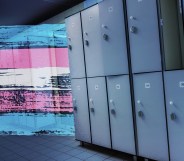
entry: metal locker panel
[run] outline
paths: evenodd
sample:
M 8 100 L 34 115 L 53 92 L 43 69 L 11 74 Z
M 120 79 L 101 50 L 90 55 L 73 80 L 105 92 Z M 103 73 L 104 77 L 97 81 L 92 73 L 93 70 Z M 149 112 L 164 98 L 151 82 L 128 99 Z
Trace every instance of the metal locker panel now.
M 179 161 L 183 160 L 184 139 L 184 98 L 184 71 L 167 71 L 169 72 L 165 72 L 164 77 L 165 75 L 165 85 L 166 103 L 167 107 L 168 127 L 169 139 L 170 149 L 170 155 L 171 161 Z
M 92 139 L 92 143 L 97 145 L 109 148 L 111 148 L 111 143 L 110 132 L 109 121 L 108 104 L 107 99 L 106 82 L 104 77 L 97 77 L 95 78 L 89 78 L 87 79 L 88 85 L 89 102 L 90 110 L 91 128 Z
M 69 58 L 70 70 L 70 74 L 71 78 L 83 78 L 86 76 L 85 71 L 85 64 L 84 57 L 83 44 L 82 35 L 81 22 L 81 18 L 80 13 L 78 13 L 70 17 L 65 20 L 66 24 L 67 33 L 68 39 L 68 48 Z
M 85 50 L 86 69 L 87 75 L 89 77 L 100 76 L 104 75 L 104 65 L 102 52 L 101 47 L 101 36 L 100 27 L 99 10 L 99 6 L 97 5 L 94 6 L 89 8 L 81 12 L 83 29 L 84 48 Z
M 165 110 L 164 97 L 163 88 L 162 73 L 160 72 L 155 72 L 157 73 L 138 74 L 134 75 L 134 85 L 135 101 L 136 115 L 137 131 L 138 147 L 139 155 L 148 158 L 161 161 L 168 161 L 169 159 L 167 139 L 167 130 L 166 125 Z
M 146 72 L 157 71 L 161 71 L 161 53 L 160 46 L 159 29 L 157 7 L 157 0 L 128 0 L 126 1 L 127 5 L 127 11 L 129 30 L 130 50 L 131 54 L 132 68 L 133 73 Z
M 73 105 L 74 111 L 75 129 L 75 136 L 77 140 L 83 141 L 89 143 L 91 143 L 90 125 L 89 113 L 88 106 L 87 89 L 86 80 L 85 78 L 83 79 L 73 79 L 71 80 L 72 86 Z
M 111 131 L 112 143 L 112 147 L 115 151 L 116 150 L 136 155 L 135 147 L 134 132 L 133 118 L 132 111 L 132 107 L 130 89 L 129 76 L 127 75 L 123 75 L 125 76 L 113 76 L 107 77 L 108 96 L 109 100 L 110 119 Z
M 128 66 L 127 49 L 126 36 L 125 29 L 124 8 L 123 1 L 121 0 L 106 0 L 100 3 L 99 2 L 99 7 L 100 25 L 101 31 L 102 51 L 103 57 L 104 75 L 110 75 L 127 74 L 129 73 Z

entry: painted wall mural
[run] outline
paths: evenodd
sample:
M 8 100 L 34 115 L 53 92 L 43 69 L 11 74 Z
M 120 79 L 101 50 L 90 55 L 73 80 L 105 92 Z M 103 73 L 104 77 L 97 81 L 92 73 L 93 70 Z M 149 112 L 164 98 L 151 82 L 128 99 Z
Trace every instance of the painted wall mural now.
M 69 75 L 68 55 L 67 48 L 66 30 L 64 24 L 24 26 L 1 26 L 0 29 L 0 101 L 0 135 L 38 135 L 42 134 L 49 135 L 74 135 L 74 127 L 72 109 L 71 86 Z

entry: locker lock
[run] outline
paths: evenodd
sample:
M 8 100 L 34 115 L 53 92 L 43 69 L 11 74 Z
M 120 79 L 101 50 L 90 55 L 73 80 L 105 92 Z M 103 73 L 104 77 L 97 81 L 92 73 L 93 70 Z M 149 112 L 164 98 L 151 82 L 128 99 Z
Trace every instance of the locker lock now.
M 89 101 L 90 103 L 90 108 L 91 112 L 94 112 L 94 106 L 93 108 L 94 104 L 93 99 L 91 97 Z
M 136 33 L 137 32 L 137 28 L 135 26 L 131 26 L 130 29 L 131 34 L 132 33 Z
M 115 115 L 116 113 L 115 109 L 111 109 L 110 112 L 111 110 L 111 114 Z
M 170 116 L 171 120 L 173 120 L 173 121 L 177 119 L 175 118 L 177 118 L 175 113 L 171 113 Z
M 73 100 L 73 107 L 74 111 L 77 111 L 77 103 L 75 97 Z
M 144 115 L 145 114 L 141 111 L 138 111 L 138 116 L 142 118 Z
M 103 38 L 105 41 L 108 41 L 109 37 L 106 33 L 105 35 L 104 33 Z
M 75 106 L 73 107 L 74 111 L 77 111 L 77 106 Z
M 91 112 L 93 112 L 94 114 L 95 109 L 94 111 L 94 107 L 92 107 L 90 108 Z
M 69 50 L 72 50 L 72 46 L 70 45 L 68 45 Z
M 85 45 L 88 46 L 89 46 L 89 41 L 87 40 L 85 40 Z

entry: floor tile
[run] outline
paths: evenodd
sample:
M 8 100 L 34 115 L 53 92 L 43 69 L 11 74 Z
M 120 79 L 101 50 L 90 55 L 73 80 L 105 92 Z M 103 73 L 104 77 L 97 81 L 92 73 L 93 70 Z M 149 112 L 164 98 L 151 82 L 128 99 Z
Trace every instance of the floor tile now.
M 72 158 L 65 160 L 68 161 L 81 161 L 83 160 L 73 157 Z
M 80 142 L 76 141 L 74 137 L 66 136 L 68 137 L 48 136 L 0 136 L 0 161 L 62 161 L 66 160 L 71 161 L 100 161 L 104 160 L 109 161 L 124 161 L 126 160 L 131 161 L 131 159 L 126 159 L 132 157 L 127 157 L 127 155 L 122 154 L 120 155 L 115 152 L 110 151 L 110 150 L 88 144 L 84 144 L 84 146 L 80 146 Z
M 80 159 L 85 160 L 94 155 L 95 154 L 91 154 L 87 152 L 84 152 L 75 156 Z
M 71 150 L 66 152 L 66 153 L 72 156 L 75 156 L 84 152 L 84 151 L 78 149 L 75 149 Z
M 91 157 L 87 159 L 85 160 L 87 161 L 101 161 L 105 160 L 105 158 L 97 155 Z

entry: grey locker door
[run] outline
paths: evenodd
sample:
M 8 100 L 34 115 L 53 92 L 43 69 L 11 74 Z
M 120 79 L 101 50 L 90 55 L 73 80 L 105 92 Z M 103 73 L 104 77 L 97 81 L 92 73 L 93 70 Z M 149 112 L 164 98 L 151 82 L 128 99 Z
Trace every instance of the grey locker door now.
M 89 100 L 91 124 L 92 142 L 94 144 L 109 148 L 111 148 L 110 130 L 109 123 L 108 103 L 107 100 L 106 82 L 104 77 L 99 77 L 95 78 L 87 78 L 88 84 Z
M 87 76 L 89 77 L 100 76 L 104 75 L 104 65 L 102 53 L 101 48 L 101 38 L 99 14 L 99 6 L 97 5 L 94 6 L 89 8 L 81 12 L 83 29 L 83 34 L 84 44 L 85 54 L 86 66 Z
M 70 70 L 70 74 L 71 78 L 84 78 L 85 76 L 85 64 L 84 59 L 83 42 L 82 37 L 81 20 L 80 13 L 78 13 L 70 17 L 65 20 L 66 24 L 67 33 L 68 39 L 68 47 Z
M 128 0 L 126 1 L 127 5 L 127 12 L 129 29 L 129 33 L 130 47 L 132 63 L 132 69 L 133 73 L 146 72 L 157 71 L 161 71 L 161 60 L 159 30 L 157 8 L 157 0 Z
M 87 90 L 86 80 L 85 78 L 83 79 L 73 79 L 71 80 L 72 84 L 72 89 L 73 103 L 74 111 L 75 129 L 75 135 L 76 139 L 82 141 L 86 142 L 91 143 L 90 125 L 88 105 Z
M 184 139 L 184 92 L 184 71 L 167 71 L 169 72 L 165 72 L 165 85 L 166 103 L 167 107 L 168 127 L 169 137 L 170 149 L 170 153 L 171 161 L 179 161 L 183 160 Z
M 127 75 L 123 75 L 125 76 L 113 76 L 107 77 L 108 96 L 109 100 L 110 120 L 111 129 L 112 145 L 112 149 L 128 153 L 135 155 L 136 153 L 135 149 L 134 130 L 133 120 L 132 109 L 131 97 L 130 90 L 129 76 Z
M 140 74 L 134 75 L 134 85 L 136 116 L 138 145 L 139 155 L 148 158 L 161 161 L 167 161 L 169 160 L 168 155 L 167 132 L 166 124 L 165 111 L 164 97 L 163 88 L 162 73 L 160 72 L 155 72 L 157 73 Z
M 124 10 L 123 1 L 121 0 L 106 0 L 100 3 L 99 4 L 99 12 L 100 20 L 102 48 L 104 71 L 104 75 L 113 75 L 124 74 L 128 74 L 128 68 L 127 49 L 126 36 L 125 29 Z

